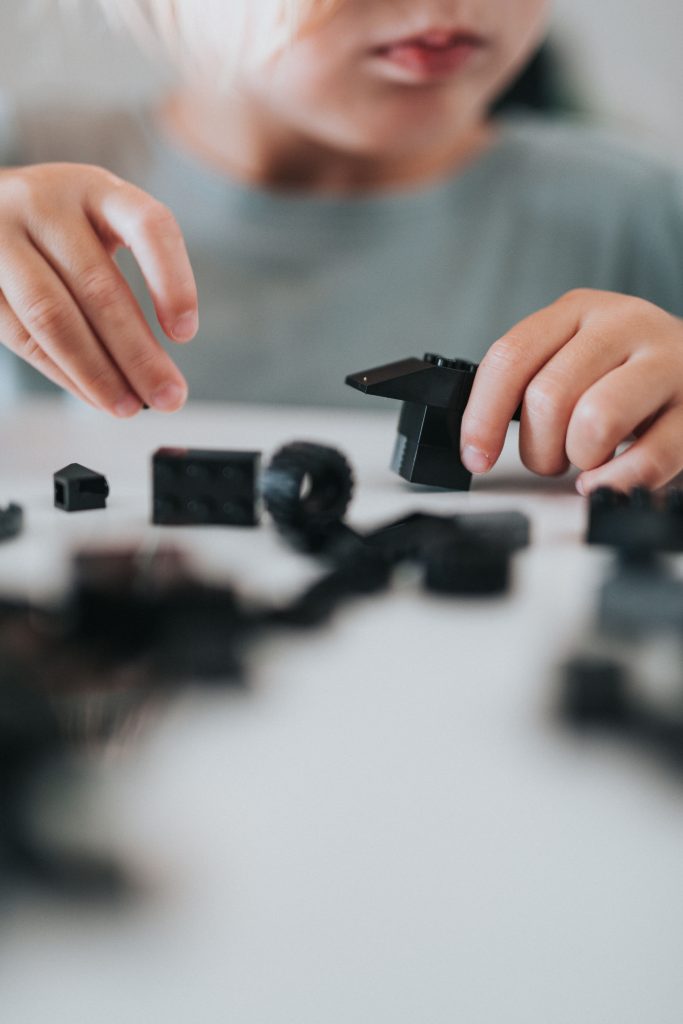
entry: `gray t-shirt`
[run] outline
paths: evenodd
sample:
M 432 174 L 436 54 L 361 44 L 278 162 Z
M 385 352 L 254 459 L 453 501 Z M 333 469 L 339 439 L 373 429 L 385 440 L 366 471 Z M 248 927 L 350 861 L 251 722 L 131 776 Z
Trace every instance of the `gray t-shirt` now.
M 683 186 L 679 173 L 586 127 L 534 118 L 515 118 L 503 123 L 495 146 L 461 174 L 409 190 L 350 198 L 307 196 L 258 190 L 224 177 L 178 149 L 162 136 L 149 112 L 41 111 L 15 111 L 10 134 L 12 162 L 23 164 L 60 160 L 98 164 L 143 188 L 172 208 L 185 234 L 200 290 L 201 334 L 187 347 L 168 346 L 196 398 L 343 405 L 364 401 L 342 383 L 347 373 L 428 350 L 479 361 L 496 338 L 520 319 L 576 287 L 607 289 L 641 296 L 683 316 Z M 155 323 L 151 303 L 128 260 L 125 264 L 151 323 Z M 35 387 L 37 374 L 22 368 L 20 378 Z

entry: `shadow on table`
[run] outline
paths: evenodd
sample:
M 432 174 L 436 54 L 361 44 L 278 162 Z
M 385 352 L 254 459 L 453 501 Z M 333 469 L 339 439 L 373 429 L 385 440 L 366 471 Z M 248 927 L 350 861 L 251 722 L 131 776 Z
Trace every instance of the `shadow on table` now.
M 575 486 L 575 482 L 578 476 L 578 471 L 572 470 L 566 474 L 559 477 L 547 477 L 539 476 L 530 472 L 498 473 L 494 472 L 488 476 L 478 477 L 473 481 L 473 492 L 499 492 L 532 493 L 561 494 L 565 496 L 578 496 Z

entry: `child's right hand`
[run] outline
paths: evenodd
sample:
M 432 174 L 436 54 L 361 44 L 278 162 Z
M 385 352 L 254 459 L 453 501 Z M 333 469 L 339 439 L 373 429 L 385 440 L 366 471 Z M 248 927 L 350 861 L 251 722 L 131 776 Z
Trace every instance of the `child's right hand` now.
M 195 282 L 182 234 L 170 210 L 139 189 L 98 167 L 69 164 L 48 164 L 0 171 L 0 341 L 53 381 L 94 406 L 124 418 L 136 414 L 144 404 L 163 411 L 176 411 L 188 397 L 186 381 L 153 335 L 132 292 L 112 257 L 121 247 L 131 249 L 142 271 L 164 332 L 176 342 L 187 342 L 198 330 L 198 302 Z

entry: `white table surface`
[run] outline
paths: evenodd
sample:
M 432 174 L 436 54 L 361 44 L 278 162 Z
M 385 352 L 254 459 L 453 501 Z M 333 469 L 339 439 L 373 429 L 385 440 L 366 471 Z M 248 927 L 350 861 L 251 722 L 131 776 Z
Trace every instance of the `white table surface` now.
M 573 737 L 554 717 L 557 666 L 589 624 L 608 556 L 581 545 L 585 508 L 571 481 L 538 481 L 520 466 L 512 434 L 501 465 L 467 495 L 414 491 L 387 469 L 396 426 L 396 409 L 369 403 L 367 413 L 196 405 L 170 419 L 148 413 L 129 424 L 54 404 L 36 403 L 0 415 L 0 505 L 12 498 L 27 506 L 27 534 L 0 549 L 0 587 L 42 599 L 58 593 L 66 578 L 70 552 L 83 545 L 172 540 L 192 555 L 198 570 L 214 579 L 236 581 L 245 593 L 285 597 L 315 576 L 315 564 L 286 550 L 268 524 L 257 530 L 165 530 L 149 526 L 149 455 L 160 444 L 261 449 L 267 454 L 291 439 L 319 440 L 342 448 L 355 464 L 359 483 L 350 519 L 365 526 L 418 508 L 438 512 L 519 509 L 532 517 L 533 548 L 517 557 L 515 591 L 505 600 L 474 602 L 428 598 L 409 580 L 388 595 L 359 602 L 322 630 L 269 641 L 251 659 L 252 690 L 244 697 L 223 690 L 184 694 L 137 736 L 95 758 L 96 783 L 79 829 L 90 844 L 118 852 L 148 883 L 145 898 L 113 913 L 27 894 L 6 901 L 0 933 L 0 1020 L 5 1024 L 384 1024 L 679 1024 L 683 1018 L 683 786 L 653 760 L 618 742 Z M 108 510 L 69 516 L 52 507 L 52 472 L 73 460 L 107 474 L 112 492 Z

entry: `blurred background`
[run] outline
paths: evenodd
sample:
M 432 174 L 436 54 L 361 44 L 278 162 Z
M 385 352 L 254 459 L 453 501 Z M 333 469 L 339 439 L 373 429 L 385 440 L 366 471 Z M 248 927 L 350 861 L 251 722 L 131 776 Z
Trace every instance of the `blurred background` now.
M 679 0 L 652 0 L 646 5 L 640 0 L 555 0 L 553 39 L 555 53 L 564 88 L 578 105 L 631 130 L 648 133 L 679 158 L 683 160 L 683 62 L 680 58 L 680 41 L 683 36 L 683 6 Z M 70 0 L 2 0 L 0 7 L 0 92 L 8 96 L 84 99 L 110 104 L 150 95 L 163 83 L 163 71 L 150 65 L 126 39 L 113 39 L 104 27 L 94 0 L 81 0 L 80 18 L 60 16 L 60 9 Z

